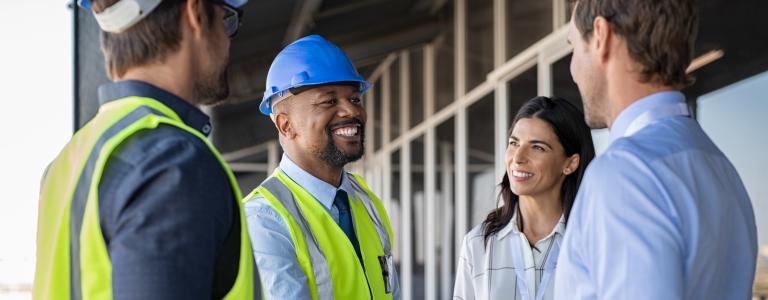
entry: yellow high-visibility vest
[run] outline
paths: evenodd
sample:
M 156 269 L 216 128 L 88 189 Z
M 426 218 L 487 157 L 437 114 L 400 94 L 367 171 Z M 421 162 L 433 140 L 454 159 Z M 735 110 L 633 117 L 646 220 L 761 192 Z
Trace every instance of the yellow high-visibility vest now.
M 281 171 L 277 169 L 272 176 L 245 198 L 245 203 L 259 196 L 263 197 L 270 206 L 282 216 L 288 226 L 299 265 L 307 277 L 312 299 L 393 299 L 392 288 L 397 284 L 391 254 L 393 237 L 388 216 L 380 201 L 369 189 L 360 176 L 352 174 L 352 183 L 355 192 L 347 194 L 355 231 L 359 244 L 362 257 L 362 266 L 352 244 L 344 232 L 327 211 L 315 198 Z
M 128 97 L 103 104 L 94 118 L 77 132 L 50 166 L 42 184 L 39 207 L 37 247 L 37 260 L 33 293 L 33 299 L 112 299 L 111 262 L 101 230 L 99 216 L 98 186 L 107 161 L 113 152 L 122 142 L 139 131 L 156 128 L 161 124 L 173 126 L 190 133 L 204 141 L 220 162 L 228 177 L 236 199 L 241 199 L 241 194 L 233 174 L 219 153 L 204 136 L 184 123 L 173 110 L 154 99 L 142 97 Z M 238 273 L 233 285 L 224 299 L 253 299 L 254 289 L 254 267 L 251 245 L 248 236 L 242 204 L 237 200 L 240 214 L 240 248 Z

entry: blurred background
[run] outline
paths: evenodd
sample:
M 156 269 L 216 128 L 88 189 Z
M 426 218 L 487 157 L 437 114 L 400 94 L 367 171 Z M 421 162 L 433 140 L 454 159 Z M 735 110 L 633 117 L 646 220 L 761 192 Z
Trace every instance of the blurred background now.
M 309 33 L 319 33 L 346 50 L 361 72 L 376 86 L 364 97 L 368 114 L 366 156 L 350 168 L 364 175 L 390 211 L 397 242 L 395 253 L 401 276 L 404 299 L 451 299 L 457 249 L 463 235 L 496 206 L 496 186 L 504 172 L 503 158 L 508 126 L 517 109 L 525 101 L 537 95 L 560 96 L 581 105 L 579 93 L 569 74 L 571 48 L 566 41 L 566 25 L 570 17 L 570 6 L 563 0 L 252 0 L 246 6 L 242 29 L 233 41 L 230 68 L 231 104 L 205 108 L 215 124 L 211 139 L 231 165 L 244 192 L 254 189 L 278 164 L 281 152 L 269 120 L 257 112 L 268 67 L 277 52 L 286 44 Z M 0 299 L 28 299 L 33 275 L 37 197 L 41 173 L 76 129 L 92 118 L 97 109 L 96 88 L 107 81 L 99 47 L 98 28 L 92 15 L 65 1 L 16 1 L 0 12 L 0 83 L 6 94 L 3 107 L 5 128 L 0 144 L 0 182 L 4 195 L 0 196 Z M 689 69 L 698 81 L 684 91 L 698 122 L 735 165 L 751 197 L 757 220 L 760 249 L 754 299 L 768 298 L 768 158 L 765 154 L 768 142 L 768 48 L 768 0 L 721 1 L 699 0 L 701 21 L 695 59 Z M 598 152 L 606 147 L 607 131 L 593 131 Z

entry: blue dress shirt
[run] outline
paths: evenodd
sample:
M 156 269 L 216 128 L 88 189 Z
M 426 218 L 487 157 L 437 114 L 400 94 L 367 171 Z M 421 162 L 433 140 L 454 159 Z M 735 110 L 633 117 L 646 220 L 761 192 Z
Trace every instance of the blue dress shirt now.
M 683 94 L 676 92 L 662 92 L 648 96 L 627 107 L 615 120 L 610 133 L 611 143 L 607 150 L 589 165 L 571 214 L 559 259 L 555 284 L 556 299 L 750 299 L 754 274 L 757 246 L 755 218 L 749 197 L 734 167 L 703 131 L 697 122 L 689 117 Z
M 307 279 L 298 262 L 288 227 L 283 219 L 266 201 L 263 197 L 257 197 L 245 204 L 245 210 L 249 233 L 252 241 L 254 256 L 258 266 L 265 298 L 270 299 L 311 299 L 311 294 L 307 283 Z M 353 196 L 354 190 L 348 174 L 344 172 L 341 179 L 341 183 L 338 188 L 310 174 L 294 163 L 285 153 L 281 160 L 279 167 L 285 174 L 317 199 L 330 214 L 336 223 L 339 224 L 339 211 L 333 204 L 337 192 L 341 190 Z M 396 284 L 394 292 L 395 299 L 399 299 L 399 289 Z

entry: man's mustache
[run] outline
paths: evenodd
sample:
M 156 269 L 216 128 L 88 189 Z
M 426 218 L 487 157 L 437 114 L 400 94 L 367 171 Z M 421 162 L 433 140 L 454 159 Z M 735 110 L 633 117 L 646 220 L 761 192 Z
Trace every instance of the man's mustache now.
M 359 125 L 361 129 L 364 128 L 365 124 L 358 118 L 352 118 L 350 119 L 349 119 L 330 124 L 327 127 L 328 131 L 330 132 L 332 128 L 347 125 Z

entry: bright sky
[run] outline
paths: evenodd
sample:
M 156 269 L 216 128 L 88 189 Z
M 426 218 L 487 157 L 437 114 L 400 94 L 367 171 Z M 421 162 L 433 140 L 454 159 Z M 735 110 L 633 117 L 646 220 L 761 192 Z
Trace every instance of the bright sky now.
M 0 288 L 4 285 L 30 284 L 33 278 L 35 253 L 36 223 L 39 183 L 44 169 L 69 139 L 72 129 L 72 16 L 65 0 L 37 0 L 33 1 L 6 1 L 0 12 L 0 85 L 3 93 L 2 108 L 2 118 L 5 128 L 0 139 L 0 189 L 2 193 L 0 200 Z

